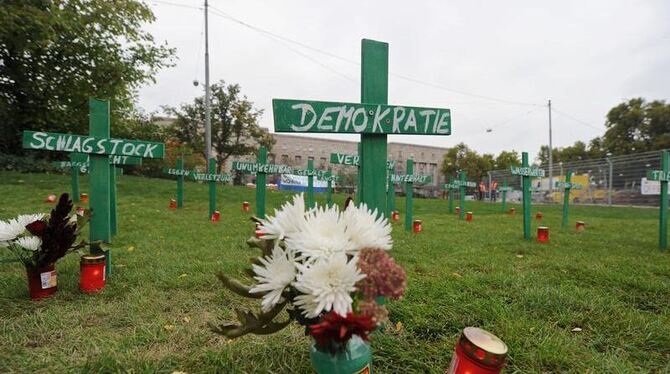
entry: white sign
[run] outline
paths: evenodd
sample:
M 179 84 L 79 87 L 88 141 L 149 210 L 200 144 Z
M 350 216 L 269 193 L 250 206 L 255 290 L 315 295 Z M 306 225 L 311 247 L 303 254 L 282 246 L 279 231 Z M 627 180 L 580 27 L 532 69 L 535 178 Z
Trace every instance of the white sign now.
M 644 195 L 660 195 L 660 183 L 659 181 L 655 181 L 649 180 L 645 177 L 644 176 L 641 180 L 641 194 Z

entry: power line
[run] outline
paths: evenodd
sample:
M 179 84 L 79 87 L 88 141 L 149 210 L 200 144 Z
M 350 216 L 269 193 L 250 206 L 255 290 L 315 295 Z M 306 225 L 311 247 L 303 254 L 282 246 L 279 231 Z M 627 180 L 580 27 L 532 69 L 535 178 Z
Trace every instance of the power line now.
M 564 112 L 555 109 L 555 107 L 552 107 L 552 111 L 557 113 L 558 114 L 566 117 L 576 122 L 596 130 L 601 131 L 603 130 L 589 123 L 579 119 Z

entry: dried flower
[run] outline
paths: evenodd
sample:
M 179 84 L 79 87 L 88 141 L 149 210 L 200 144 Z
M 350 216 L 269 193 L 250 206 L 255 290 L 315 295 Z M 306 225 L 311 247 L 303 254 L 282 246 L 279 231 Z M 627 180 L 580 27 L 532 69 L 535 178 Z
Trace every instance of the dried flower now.
M 407 278 L 406 273 L 402 267 L 398 265 L 392 257 L 385 251 L 381 249 L 376 249 L 366 248 L 359 252 L 358 268 L 367 276 L 355 285 L 363 294 L 365 299 L 369 300 L 379 296 L 385 296 L 394 299 L 398 299 L 402 297 L 407 284 Z
M 378 326 L 388 320 L 388 309 L 383 305 L 378 304 L 375 300 L 363 300 L 358 303 L 358 310 L 360 314 L 369 316 L 373 321 Z

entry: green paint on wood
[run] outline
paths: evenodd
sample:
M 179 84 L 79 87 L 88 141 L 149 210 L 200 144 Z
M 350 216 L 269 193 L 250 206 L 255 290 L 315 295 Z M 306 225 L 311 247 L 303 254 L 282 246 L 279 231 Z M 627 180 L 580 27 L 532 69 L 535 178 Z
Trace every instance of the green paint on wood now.
M 359 186 L 362 188 L 361 199 L 370 209 L 375 210 L 382 216 L 386 210 L 386 170 L 385 165 L 387 158 L 387 133 L 371 131 L 367 133 L 361 133 L 360 161 L 360 175 L 363 179 Z M 388 44 L 372 40 L 362 39 L 361 62 L 361 102 L 367 104 L 381 104 L 368 106 L 360 105 L 356 111 L 372 117 L 388 100 Z M 352 115 L 352 122 L 357 123 L 354 119 L 357 115 Z M 371 124 L 370 129 L 374 128 Z
M 396 209 L 395 200 L 395 186 L 392 180 L 392 176 L 395 175 L 395 161 L 394 164 L 388 171 L 387 186 L 387 208 L 386 212 L 387 218 L 390 218 L 392 213 Z
M 520 174 L 522 177 L 523 211 L 523 229 L 524 239 L 530 240 L 531 236 L 531 222 L 530 218 L 531 214 L 531 193 L 530 189 L 531 185 L 531 178 L 530 173 L 525 173 L 528 175 Z M 522 167 L 529 170 L 528 157 L 528 153 L 523 151 L 522 156 Z
M 333 206 L 333 198 L 332 200 L 333 192 L 333 179 L 332 170 L 330 167 L 327 172 L 327 179 L 326 200 L 328 208 Z
M 561 227 L 564 228 L 568 226 L 569 214 L 569 209 L 570 191 L 572 187 L 571 179 L 572 171 L 568 170 L 565 177 L 564 187 L 564 197 L 563 206 L 562 219 L 562 223 Z
M 117 190 L 116 185 L 117 173 L 118 171 L 114 165 L 110 165 L 110 182 L 110 225 L 111 235 L 114 236 L 118 233 L 117 223 Z
M 177 201 L 177 207 L 182 209 L 184 201 L 184 176 L 185 175 L 181 174 L 177 176 L 177 195 L 176 193 Z M 176 161 L 176 170 L 184 170 L 184 158 L 182 154 Z
M 338 153 L 330 153 L 330 164 L 339 164 L 349 166 L 356 166 L 356 167 L 360 166 L 360 160 L 357 155 L 353 155 Z M 395 160 L 387 160 L 387 164 L 386 166 L 388 170 L 395 168 L 396 162 Z
M 314 169 L 314 159 L 309 159 L 307 163 L 308 177 L 307 176 L 308 181 L 307 194 L 307 204 L 309 208 L 313 208 L 315 206 L 314 189 L 314 177 L 313 173 Z
M 521 167 L 515 166 L 511 166 L 510 169 L 512 175 L 528 176 L 533 177 L 545 177 L 545 171 L 542 169 L 537 168 L 526 165 Z
M 165 147 L 163 143 L 143 141 L 119 139 L 113 139 L 108 136 L 96 135 L 91 133 L 87 136 L 69 134 L 27 131 L 23 131 L 23 148 L 31 149 L 85 153 L 89 154 L 131 156 L 146 158 L 164 158 L 165 151 Z
M 463 220 L 465 216 L 465 199 L 467 183 L 467 175 L 465 171 L 460 171 L 459 174 L 459 181 L 457 181 L 459 186 L 460 201 L 459 208 L 460 206 L 459 216 L 459 220 Z
M 79 167 L 73 166 L 71 166 L 71 181 L 72 199 L 74 203 L 78 203 L 80 202 L 79 179 Z
M 668 178 L 670 158 L 668 151 L 664 150 L 662 154 L 661 166 L 662 172 L 666 178 L 660 180 L 661 187 L 660 196 L 659 232 L 659 247 L 663 250 L 668 250 L 668 244 L 667 236 L 668 228 Z
M 405 214 L 405 228 L 408 232 L 412 230 L 413 220 L 413 183 L 410 181 L 406 181 L 405 184 L 406 201 Z M 406 169 L 408 174 L 413 174 L 413 160 L 409 158 L 406 162 Z
M 653 181 L 666 181 L 670 180 L 670 174 L 667 172 L 662 171 L 664 170 L 651 170 L 647 171 L 647 179 Z
M 209 180 L 209 216 L 210 220 L 216 209 L 216 180 L 213 178 L 207 180 Z M 208 160 L 208 174 L 211 176 L 216 176 L 216 161 L 213 157 Z
M 507 211 L 506 204 L 506 197 L 508 190 L 507 178 L 503 178 L 503 185 L 501 189 L 500 188 L 501 196 L 501 210 L 503 213 Z
M 358 167 L 357 172 L 357 181 L 356 196 L 355 194 L 357 204 L 359 204 L 362 200 L 362 183 L 363 179 L 361 173 L 361 169 L 362 168 Z M 357 145 L 358 158 L 359 157 L 360 159 L 361 151 L 361 145 L 360 141 Z
M 90 205 L 92 212 L 90 223 L 90 242 L 101 241 L 107 243 L 111 242 L 112 233 L 111 228 L 111 196 L 109 156 L 105 155 L 93 154 L 89 157 L 90 179 L 89 185 Z M 93 99 L 89 99 L 89 136 L 104 139 L 108 139 L 110 135 L 110 107 L 108 101 Z M 110 251 L 104 251 L 106 258 L 106 274 L 110 276 L 111 270 L 111 258 Z M 92 252 L 97 252 L 96 247 L 91 247 Z
M 448 196 L 448 213 L 453 214 L 454 189 L 453 182 L 453 177 L 450 177 L 449 179 Z
M 257 172 L 256 177 L 256 216 L 259 218 L 265 218 L 266 193 L 267 175 L 265 172 Z M 267 164 L 267 149 L 264 147 L 260 147 L 258 151 L 257 162 L 259 164 Z
M 272 100 L 275 125 L 275 131 L 282 132 L 356 133 L 442 135 L 451 135 L 451 117 L 449 109 L 400 106 L 392 106 L 385 103 L 363 99 L 363 103 L 349 103 L 277 99 Z M 378 71 L 368 70 L 363 77 L 363 94 L 379 95 L 383 93 L 374 85 L 381 82 L 387 88 L 388 66 L 388 44 L 370 40 L 363 40 L 363 64 L 367 63 L 369 67 L 378 69 Z M 365 81 L 376 80 L 371 87 L 365 87 Z M 368 76 L 374 74 L 373 78 Z

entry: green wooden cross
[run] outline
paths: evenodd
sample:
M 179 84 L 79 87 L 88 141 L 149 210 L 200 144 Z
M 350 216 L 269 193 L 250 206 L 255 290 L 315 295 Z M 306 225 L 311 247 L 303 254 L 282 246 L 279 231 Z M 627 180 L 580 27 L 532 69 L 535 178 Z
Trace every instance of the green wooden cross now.
M 647 179 L 660 182 L 660 202 L 659 225 L 659 247 L 663 250 L 668 250 L 668 244 L 667 236 L 668 228 L 668 181 L 670 181 L 670 174 L 669 170 L 670 158 L 668 151 L 664 150 L 661 157 L 661 170 L 653 170 L 647 172 Z
M 216 210 L 216 180 L 210 180 L 209 183 L 209 213 L 208 217 L 210 220 Z M 209 174 L 216 174 L 216 162 L 214 158 L 208 158 L 208 165 L 207 169 Z
M 175 168 L 164 168 L 162 172 L 169 175 L 173 175 L 177 177 L 177 189 L 176 193 L 177 201 L 177 208 L 183 208 L 184 192 L 184 178 L 191 175 L 192 172 L 184 169 L 184 158 L 182 154 L 176 161 L 176 165 Z
M 84 153 L 89 154 L 90 182 L 90 206 L 92 213 L 89 228 L 91 242 L 101 241 L 109 243 L 113 234 L 112 221 L 112 202 L 116 199 L 112 195 L 113 186 L 111 182 L 115 179 L 114 165 L 110 165 L 109 156 L 114 155 L 150 158 L 164 158 L 166 146 L 162 143 L 132 140 L 116 139 L 110 137 L 110 106 L 108 101 L 89 99 L 89 136 L 68 134 L 28 131 L 23 131 L 23 148 L 29 149 Z M 109 250 L 104 252 L 106 259 L 106 275 L 111 275 L 111 254 Z M 90 251 L 97 252 L 101 250 L 94 245 Z
M 555 187 L 558 189 L 564 189 L 564 197 L 562 219 L 562 228 L 568 227 L 569 214 L 569 210 L 570 192 L 572 188 L 577 190 L 582 188 L 582 185 L 579 183 L 571 183 L 572 170 L 568 170 L 566 174 L 564 182 L 558 181 L 555 182 Z
M 361 191 L 361 181 L 362 181 L 360 165 L 360 158 L 358 155 L 354 155 L 338 153 L 330 153 L 330 164 L 339 164 L 347 166 L 355 166 L 358 168 L 357 173 L 358 177 L 357 184 L 357 191 Z M 396 194 L 394 190 L 388 188 L 390 180 L 395 173 L 396 160 L 386 160 L 387 178 L 388 180 L 386 189 L 387 197 L 386 206 L 387 206 L 385 214 L 390 218 L 391 211 L 395 209 L 395 195 L 390 197 L 390 193 Z M 361 195 L 359 192 L 357 195 L 357 202 L 360 203 L 359 199 Z M 393 208 L 388 208 L 391 203 Z M 360 142 L 358 146 L 360 154 Z M 393 172 L 389 171 L 393 170 Z
M 395 188 L 394 184 L 392 180 L 395 173 L 395 161 L 394 164 L 388 171 L 387 186 L 387 207 L 386 216 L 391 218 L 391 213 L 396 209 L 395 198 Z
M 314 208 L 315 204 L 314 191 L 314 159 L 308 159 L 307 167 L 308 173 L 307 179 L 308 179 L 307 202 L 308 208 Z
M 472 188 L 477 186 L 476 182 L 471 181 L 467 181 L 467 173 L 464 171 L 459 171 L 459 179 L 453 182 L 459 189 L 460 200 L 459 205 L 459 219 L 463 220 L 465 217 L 465 203 L 466 187 Z
M 358 193 L 359 201 L 367 204 L 370 209 L 376 209 L 382 216 L 386 210 L 386 197 L 387 175 L 383 163 L 387 157 L 387 134 L 451 135 L 451 115 L 449 109 L 437 109 L 387 105 L 388 97 L 388 43 L 364 39 L 362 43 L 361 82 L 361 104 L 355 103 L 322 102 L 314 101 L 273 99 L 273 111 L 275 132 L 284 132 L 359 133 L 361 137 L 359 153 L 360 161 Z
M 411 231 L 413 223 L 413 183 L 407 182 L 405 184 L 406 205 L 405 210 L 405 227 L 406 231 Z M 406 162 L 406 171 L 409 175 L 413 174 L 413 160 L 409 158 Z
M 327 183 L 326 198 L 327 206 L 332 208 L 333 204 L 333 182 L 337 181 L 339 179 L 338 176 L 332 174 L 332 168 L 328 168 L 327 172 L 325 173 L 324 178 L 325 179 Z
M 445 183 L 442 188 L 448 190 L 448 211 L 449 213 L 453 213 L 453 201 L 454 199 L 453 194 L 454 190 L 459 189 L 459 188 L 454 182 L 453 177 L 449 177 L 449 183 Z
M 522 179 L 523 209 L 523 230 L 525 239 L 530 240 L 531 236 L 531 181 L 532 177 L 545 177 L 545 170 L 534 167 L 530 167 L 528 161 L 528 152 L 522 152 L 522 167 L 514 166 L 510 167 L 512 175 L 520 175 Z
M 513 188 L 508 186 L 507 178 L 503 178 L 503 185 L 499 190 L 501 193 L 501 210 L 503 213 L 506 212 L 506 197 L 507 193 L 513 191 Z

